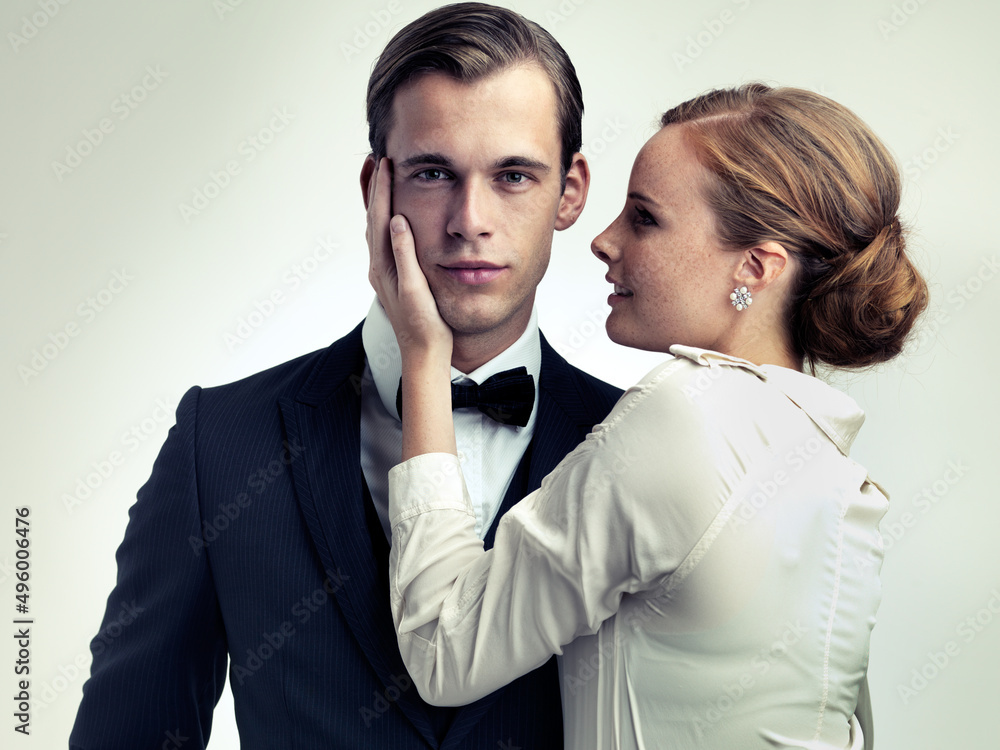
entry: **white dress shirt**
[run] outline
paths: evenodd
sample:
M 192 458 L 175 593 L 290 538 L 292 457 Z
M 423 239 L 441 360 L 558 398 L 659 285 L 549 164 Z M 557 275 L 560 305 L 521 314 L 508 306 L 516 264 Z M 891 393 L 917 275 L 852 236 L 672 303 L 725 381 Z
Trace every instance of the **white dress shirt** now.
M 705 350 L 674 346 L 670 358 L 627 391 L 608 416 L 532 493 L 502 518 L 493 550 L 485 553 L 474 532 L 476 516 L 469 506 L 461 464 L 448 454 L 420 455 L 392 469 L 389 479 L 391 521 L 390 595 L 402 658 L 422 697 L 443 705 L 470 703 L 559 654 L 567 749 L 862 748 L 864 739 L 853 715 L 868 656 L 869 639 L 879 601 L 882 546 L 877 524 L 888 508 L 887 497 L 847 454 L 864 418 L 854 400 L 814 378 L 779 366 L 761 366 Z
M 491 526 L 521 459 L 533 436 L 538 406 L 538 385 L 541 363 L 541 353 L 536 311 L 533 307 L 529 322 L 522 336 L 503 352 L 467 375 L 451 367 L 452 383 L 480 384 L 499 372 L 523 366 L 535 381 L 535 400 L 528 423 L 524 427 L 502 425 L 474 408 L 458 408 L 453 413 L 458 455 L 465 477 L 475 518 L 475 532 L 482 540 Z M 362 333 L 366 364 L 361 386 L 361 422 L 360 426 L 361 466 L 386 536 L 390 538 L 388 503 L 388 472 L 400 462 L 402 451 L 401 421 L 396 409 L 396 397 L 401 375 L 401 356 L 390 321 L 376 298 L 363 325 Z

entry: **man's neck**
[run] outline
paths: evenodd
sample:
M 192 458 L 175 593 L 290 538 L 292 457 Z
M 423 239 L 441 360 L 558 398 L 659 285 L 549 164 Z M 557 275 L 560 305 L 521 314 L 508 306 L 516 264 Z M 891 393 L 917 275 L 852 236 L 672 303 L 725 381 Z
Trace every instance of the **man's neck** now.
M 471 373 L 501 354 L 513 345 L 524 335 L 532 321 L 534 313 L 533 295 L 529 304 L 503 323 L 487 331 L 472 333 L 457 331 L 453 328 L 453 341 L 451 365 L 455 370 L 465 374 Z
M 527 324 L 514 331 L 496 332 L 490 332 L 482 334 L 455 334 L 453 340 L 453 346 L 451 366 L 457 370 L 466 374 L 471 373 L 503 352 L 516 342 L 525 332 Z

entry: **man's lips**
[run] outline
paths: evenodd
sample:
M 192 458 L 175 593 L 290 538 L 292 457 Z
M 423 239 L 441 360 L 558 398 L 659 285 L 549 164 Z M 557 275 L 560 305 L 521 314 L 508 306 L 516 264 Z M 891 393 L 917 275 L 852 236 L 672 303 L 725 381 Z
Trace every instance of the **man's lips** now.
M 475 285 L 487 284 L 500 276 L 504 272 L 505 267 L 485 261 L 476 260 L 468 261 L 451 261 L 447 266 L 441 265 L 442 269 L 453 279 L 462 284 Z

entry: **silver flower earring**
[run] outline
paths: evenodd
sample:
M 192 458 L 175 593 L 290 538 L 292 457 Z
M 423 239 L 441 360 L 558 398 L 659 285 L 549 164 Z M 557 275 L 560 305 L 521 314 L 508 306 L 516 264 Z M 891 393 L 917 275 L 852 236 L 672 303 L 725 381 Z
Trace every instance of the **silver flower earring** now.
M 734 288 L 733 292 L 729 295 L 732 305 L 736 307 L 737 311 L 741 311 L 749 307 L 753 300 L 752 299 L 751 293 L 746 286 L 743 286 L 738 288 Z

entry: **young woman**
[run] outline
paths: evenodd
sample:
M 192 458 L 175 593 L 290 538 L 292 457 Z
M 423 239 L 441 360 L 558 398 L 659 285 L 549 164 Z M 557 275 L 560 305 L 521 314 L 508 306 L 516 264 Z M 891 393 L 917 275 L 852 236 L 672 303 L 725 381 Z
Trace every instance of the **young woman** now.
M 502 521 L 492 550 L 484 553 L 468 506 L 451 424 L 449 372 L 452 333 L 437 315 L 404 216 L 389 217 L 389 164 L 381 164 L 369 217 L 373 283 L 397 333 L 403 356 L 403 462 L 390 472 L 391 597 L 401 653 L 420 694 L 431 703 L 467 704 L 560 654 L 567 748 L 854 748 L 864 743 L 854 713 L 880 594 L 881 539 L 877 528 L 888 498 L 848 454 L 864 416 L 852 399 L 802 371 L 817 364 L 862 368 L 894 357 L 927 300 L 926 285 L 906 256 L 899 217 L 900 176 L 884 146 L 855 115 L 829 99 L 807 91 L 755 84 L 707 93 L 670 110 L 635 160 L 624 211 L 591 245 L 613 285 L 607 329 L 614 342 L 669 355 L 622 398 L 607 419 Z

